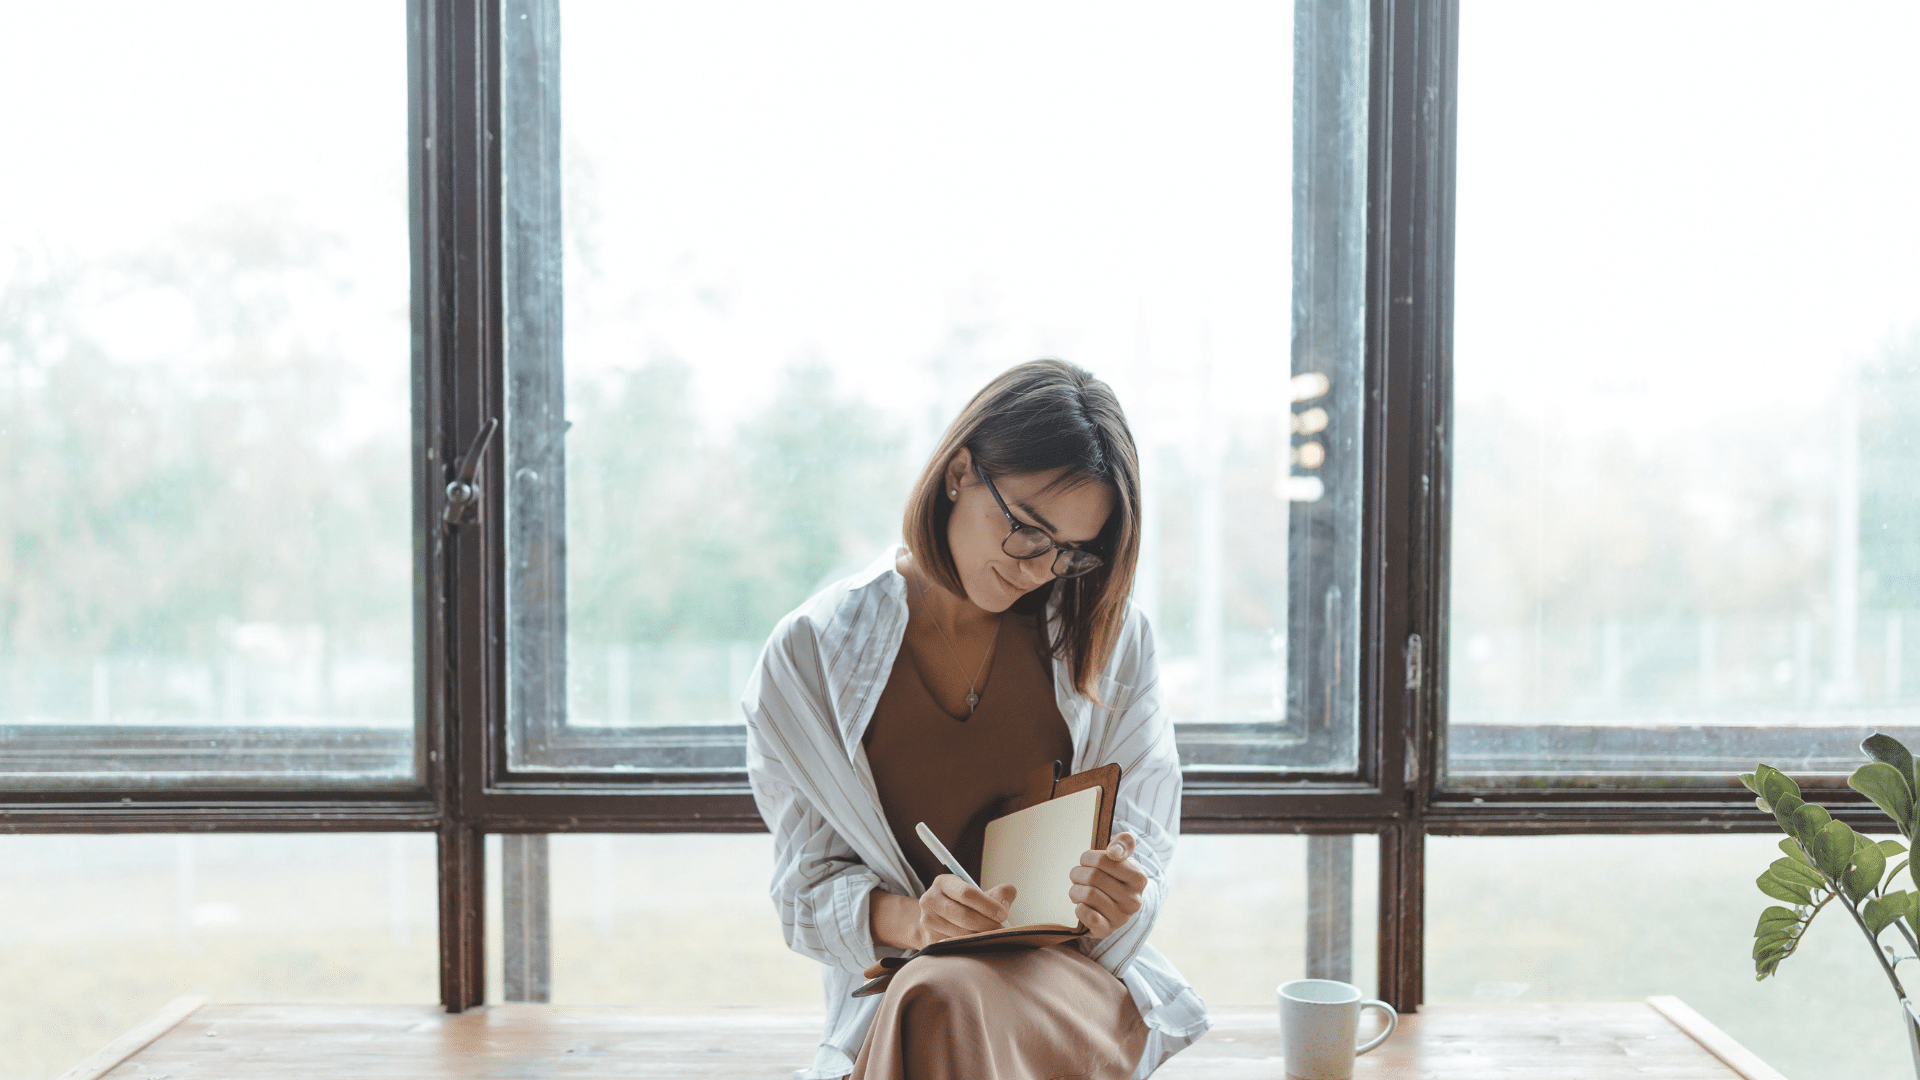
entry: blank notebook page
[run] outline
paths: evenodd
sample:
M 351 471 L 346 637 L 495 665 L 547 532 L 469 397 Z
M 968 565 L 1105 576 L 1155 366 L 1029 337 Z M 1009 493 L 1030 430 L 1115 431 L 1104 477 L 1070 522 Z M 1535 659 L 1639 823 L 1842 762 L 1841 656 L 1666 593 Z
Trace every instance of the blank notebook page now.
M 1068 875 L 1091 845 L 1102 791 L 1096 786 L 1029 807 L 991 822 L 986 826 L 981 879 L 984 888 L 1011 883 L 1018 889 L 1009 920 L 1011 925 L 1056 924 L 1072 929 L 1079 922 L 1068 892 L 1072 885 Z

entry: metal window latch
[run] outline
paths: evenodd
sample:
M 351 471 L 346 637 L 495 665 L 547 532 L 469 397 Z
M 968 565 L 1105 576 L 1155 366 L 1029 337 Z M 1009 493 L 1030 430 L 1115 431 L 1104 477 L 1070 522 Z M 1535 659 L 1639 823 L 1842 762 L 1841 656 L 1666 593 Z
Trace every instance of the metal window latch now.
M 1417 704 L 1409 710 L 1405 734 L 1404 780 L 1409 789 L 1418 782 L 1422 769 L 1419 732 L 1421 712 Z M 1415 633 L 1409 635 L 1404 652 L 1405 672 L 1405 690 L 1419 694 L 1423 685 L 1424 655 L 1422 635 Z
M 490 417 L 478 433 L 462 458 L 453 477 L 448 483 L 445 490 L 446 499 L 443 514 L 443 526 L 450 530 L 471 519 L 473 509 L 480 500 L 481 490 L 476 481 L 477 473 L 486 449 L 500 424 L 496 417 Z

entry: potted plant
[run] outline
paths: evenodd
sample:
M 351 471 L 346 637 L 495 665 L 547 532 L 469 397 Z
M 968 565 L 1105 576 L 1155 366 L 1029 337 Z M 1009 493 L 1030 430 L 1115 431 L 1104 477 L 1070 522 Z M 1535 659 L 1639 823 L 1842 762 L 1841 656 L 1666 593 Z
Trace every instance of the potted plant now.
M 1817 805 L 1803 801 L 1796 781 L 1764 763 L 1739 779 L 1756 794 L 1759 808 L 1772 814 L 1786 836 L 1779 845 L 1783 853 L 1756 881 L 1761 892 L 1790 906 L 1769 906 L 1760 914 L 1752 953 L 1758 980 L 1768 978 L 1795 949 L 1813 919 L 1832 903 L 1845 910 L 1865 935 L 1899 1002 L 1917 1073 L 1920 1078 L 1920 1011 L 1900 980 L 1896 965 L 1920 955 L 1914 929 L 1920 926 L 1920 867 L 1906 858 L 1920 811 L 1920 775 L 1915 756 L 1891 736 L 1875 733 L 1860 745 L 1871 761 L 1854 771 L 1847 784 L 1870 799 L 1889 816 L 1905 841 L 1868 839 Z M 1880 941 L 1890 928 L 1905 942 L 1906 956 Z M 1892 887 L 1911 878 L 1917 891 Z

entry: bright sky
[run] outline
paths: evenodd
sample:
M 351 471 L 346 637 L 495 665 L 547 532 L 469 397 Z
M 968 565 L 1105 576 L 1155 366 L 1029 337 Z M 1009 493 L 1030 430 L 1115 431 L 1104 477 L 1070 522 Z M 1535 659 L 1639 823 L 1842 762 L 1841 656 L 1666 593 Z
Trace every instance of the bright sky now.
M 1289 362 L 1292 3 L 992 2 L 947 4 L 564 0 L 563 93 L 571 232 L 567 362 L 584 377 L 671 354 L 692 367 L 698 409 L 718 428 L 758 410 L 789 363 L 818 359 L 924 442 L 987 377 L 1009 364 L 1050 353 L 1084 364 L 1116 384 L 1143 443 L 1189 446 L 1218 434 L 1222 417 L 1278 418 Z M 1919 4 L 1630 1 L 1606 5 L 1464 0 L 1460 33 L 1456 350 L 1459 400 L 1511 399 L 1556 434 L 1710 425 L 1735 413 L 1779 417 L 1783 441 L 1821 423 L 1839 373 L 1920 325 L 1920 139 Z M 401 0 L 0 3 L 0 147 L 0 282 L 15 271 L 14 252 L 75 267 L 150 249 L 188 224 L 237 210 L 331 237 L 343 287 L 289 295 L 301 333 L 341 358 L 348 434 L 405 431 L 408 414 L 405 11 Z M 150 299 L 100 311 L 96 331 L 125 359 L 192 367 L 203 359 L 181 302 Z
M 181 228 L 237 212 L 329 238 L 327 265 L 345 289 L 305 282 L 287 301 L 301 337 L 341 358 L 347 429 L 361 433 L 407 429 L 408 271 L 404 4 L 396 0 L 331 0 L 323 5 L 199 1 L 161 4 L 99 0 L 56 4 L 0 0 L 0 144 L 8 148 L 9 167 L 0 170 L 0 282 L 16 270 L 19 255 L 76 268 L 172 245 Z M 184 301 L 150 296 L 126 300 L 98 313 L 89 328 L 122 360 L 168 363 L 190 370 L 205 358 Z
M 97 0 L 59 5 L 9 0 L 0 6 L 9 30 L 0 42 L 0 119 L 9 148 L 31 151 L 34 168 L 8 168 L 0 176 L 8 213 L 1 221 L 8 244 L 35 243 L 84 256 L 124 251 L 166 236 L 179 222 L 218 206 L 280 208 L 291 218 L 357 234 L 396 236 L 405 282 L 405 6 L 397 0 L 337 0 L 322 6 L 220 2 L 154 4 Z
M 1825 398 L 1841 365 L 1872 357 L 1888 338 L 1920 328 L 1920 202 L 1913 196 L 1920 173 L 1920 70 L 1911 48 L 1920 37 L 1920 6 L 1909 2 L 1830 5 L 1650 1 L 1592 5 L 1466 0 L 1461 17 L 1456 335 L 1459 394 L 1466 401 L 1495 395 L 1556 402 L 1555 422 L 1586 426 L 1701 421 L 1719 413 Z
M 1215 411 L 1272 412 L 1287 356 L 1290 4 L 974 4 L 931 9 L 879 4 L 658 4 L 573 0 L 563 6 L 566 117 L 577 222 L 592 205 L 595 282 L 576 263 L 568 358 L 581 373 L 673 352 L 694 366 L 703 412 L 721 422 L 757 407 L 780 366 L 815 356 L 899 416 L 944 411 L 998 367 L 1042 353 L 1062 354 L 1112 378 L 1147 431 L 1192 428 L 1206 359 Z M 1920 5 L 1645 2 L 1591 6 L 1467 0 L 1462 17 L 1457 342 L 1461 394 L 1591 401 L 1608 416 L 1705 413 L 1824 394 L 1834 370 L 1920 322 L 1920 142 L 1910 138 L 1920 90 L 1908 46 L 1920 37 Z M 398 0 L 309 4 L 8 3 L 0 56 L 0 139 L 32 167 L 0 171 L 0 246 L 83 260 L 137 249 L 215 208 L 244 207 L 339 236 L 354 295 L 316 305 L 313 332 L 336 342 L 370 392 L 356 407 L 390 416 L 405 368 L 404 31 Z M 130 353 L 169 351 L 165 313 L 119 319 L 116 341 Z M 951 364 L 946 386 L 927 374 L 936 355 Z
M 701 411 L 720 424 L 758 408 L 782 366 L 814 357 L 845 373 L 843 381 L 904 419 L 949 411 L 996 369 L 1039 354 L 1066 355 L 1115 381 L 1143 423 L 1193 428 L 1204 384 L 1217 410 L 1272 413 L 1287 364 L 1291 5 L 979 4 L 915 11 L 884 5 L 566 3 L 562 7 L 567 131 L 576 223 L 591 209 L 597 283 L 571 267 L 568 362 L 582 375 L 667 351 L 693 365 Z M 144 248 L 217 209 L 244 208 L 339 237 L 356 297 L 306 305 L 312 334 L 339 342 L 361 381 L 403 394 L 405 289 L 404 40 L 401 4 L 102 3 L 5 5 L 10 29 L 0 55 L 0 138 L 45 164 L 0 174 L 0 246 L 81 262 Z M 191 344 L 181 317 L 147 305 L 103 319 L 117 353 L 185 362 Z M 926 362 L 940 354 L 953 374 L 936 386 Z M 356 407 L 398 417 L 389 403 L 365 395 Z
M 575 263 L 567 361 L 577 371 L 638 362 L 652 350 L 677 355 L 693 366 L 704 412 L 738 417 L 764 403 L 774 373 L 796 359 L 818 358 L 896 416 L 948 415 L 994 371 L 1037 355 L 1059 354 L 1111 379 L 1140 425 L 1192 425 L 1197 370 L 1211 358 L 1215 408 L 1273 413 L 1288 363 L 1291 4 L 968 4 L 929 9 L 888 4 L 635 4 L 573 0 L 562 7 L 564 121 L 575 182 L 592 177 L 568 212 L 594 209 L 592 260 L 604 277 L 583 289 Z M 957 368 L 947 386 L 936 385 L 926 362 L 940 355 Z M 951 352 L 954 333 L 980 332 L 972 348 Z

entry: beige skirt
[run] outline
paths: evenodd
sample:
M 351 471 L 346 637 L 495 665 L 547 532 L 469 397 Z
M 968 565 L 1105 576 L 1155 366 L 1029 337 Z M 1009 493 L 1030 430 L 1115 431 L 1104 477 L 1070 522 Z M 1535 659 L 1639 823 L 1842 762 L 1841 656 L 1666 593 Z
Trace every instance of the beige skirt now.
M 905 966 L 892 978 L 849 1080 L 1126 1080 L 1143 1054 L 1148 1030 L 1123 983 L 1095 961 L 1069 946 L 970 955 L 920 956 Z

